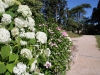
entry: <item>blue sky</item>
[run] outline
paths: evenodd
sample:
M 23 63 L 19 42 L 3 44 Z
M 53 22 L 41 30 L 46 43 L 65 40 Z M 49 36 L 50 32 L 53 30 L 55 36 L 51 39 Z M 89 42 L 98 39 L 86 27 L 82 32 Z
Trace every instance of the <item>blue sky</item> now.
M 90 17 L 92 13 L 92 9 L 95 7 L 97 7 L 98 1 L 99 0 L 66 0 L 68 1 L 68 5 L 69 9 L 70 9 L 76 6 L 81 4 L 86 3 L 90 4 L 92 7 L 93 8 L 89 8 L 85 9 L 87 13 L 85 16 L 88 17 Z

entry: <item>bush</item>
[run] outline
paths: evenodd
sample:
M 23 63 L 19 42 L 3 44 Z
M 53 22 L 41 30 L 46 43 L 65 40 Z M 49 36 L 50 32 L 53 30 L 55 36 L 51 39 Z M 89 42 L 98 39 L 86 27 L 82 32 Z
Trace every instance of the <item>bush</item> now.
M 21 5 L 20 2 L 19 2 L 12 0 L 7 0 L 9 1 L 4 0 L 4 2 L 1 0 L 0 3 L 0 42 L 0 67 L 3 67 L 1 68 L 0 69 L 0 74 L 5 75 L 65 75 L 66 68 L 66 66 L 68 70 L 70 59 L 70 47 L 72 42 L 68 36 L 65 31 L 58 27 L 57 24 L 49 22 L 45 24 L 40 24 L 35 25 L 35 22 L 33 18 L 32 19 L 32 14 L 30 8 L 26 5 Z

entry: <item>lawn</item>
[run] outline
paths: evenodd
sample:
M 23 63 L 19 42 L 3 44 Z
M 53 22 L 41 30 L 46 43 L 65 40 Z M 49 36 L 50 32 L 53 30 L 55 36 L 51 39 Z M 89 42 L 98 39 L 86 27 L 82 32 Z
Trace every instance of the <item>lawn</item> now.
M 98 45 L 97 46 L 100 50 L 100 35 L 95 35 Z
M 83 35 L 75 34 L 77 33 L 67 32 L 69 36 L 69 37 L 73 38 L 82 36 Z

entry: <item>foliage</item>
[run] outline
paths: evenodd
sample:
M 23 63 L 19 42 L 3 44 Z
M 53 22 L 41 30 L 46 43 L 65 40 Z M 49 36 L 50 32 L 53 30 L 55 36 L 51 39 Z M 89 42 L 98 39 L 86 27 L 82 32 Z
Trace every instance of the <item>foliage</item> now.
M 73 31 L 73 32 L 79 28 L 79 27 L 78 23 L 74 21 L 74 20 L 70 18 L 67 26 L 67 30 L 69 31 Z
M 82 4 L 75 7 L 70 10 L 68 10 L 68 25 L 70 24 L 71 26 L 71 30 L 75 30 L 73 31 L 78 30 L 78 32 L 81 28 L 82 30 L 82 25 L 83 23 L 82 22 L 84 19 L 83 20 L 84 16 L 82 15 L 86 14 L 86 12 L 84 8 L 91 8 L 91 5 L 89 4 L 84 3 L 86 4 Z M 74 27 L 73 25 L 74 23 Z M 68 27 L 69 27 L 70 26 L 68 26 Z
M 97 46 L 100 50 L 100 41 L 99 43 L 100 39 L 100 35 L 95 35 L 97 43 Z
M 100 21 L 100 13 L 99 15 L 100 11 L 100 0 L 99 0 L 97 6 L 98 7 L 94 7 L 92 12 L 91 19 L 92 21 L 97 22 L 99 23 Z
M 74 38 L 83 36 L 81 34 L 77 34 L 69 31 L 67 32 L 69 36 L 69 37 Z
M 5 75 L 58 75 L 56 74 L 62 75 L 60 74 L 65 75 L 66 70 L 68 70 L 70 62 L 70 47 L 72 43 L 70 38 L 65 31 L 58 27 L 59 26 L 50 20 L 50 22 L 43 24 L 39 24 L 39 22 L 43 23 L 45 21 L 40 19 L 35 26 L 35 20 L 32 17 L 32 13 L 30 9 L 27 5 L 21 5 L 21 3 L 17 1 L 12 0 L 8 0 L 8 3 L 6 4 L 11 3 L 6 8 L 2 6 L 6 5 L 5 1 L 1 1 L 2 7 L 3 7 L 5 11 L 0 12 L 1 16 L 0 17 L 0 67 L 2 67 L 0 70 L 0 74 Z M 2 10 L 1 8 L 0 10 Z M 12 2 L 13 1 L 15 2 Z M 37 19 L 38 21 L 38 18 Z
M 56 22 L 59 22 L 61 24 L 66 24 L 66 20 L 67 16 L 66 17 L 67 11 L 66 13 L 67 7 L 67 1 L 65 0 L 42 0 L 44 4 L 43 3 L 43 7 L 42 11 L 43 9 L 43 13 L 48 21 L 49 18 L 54 18 Z

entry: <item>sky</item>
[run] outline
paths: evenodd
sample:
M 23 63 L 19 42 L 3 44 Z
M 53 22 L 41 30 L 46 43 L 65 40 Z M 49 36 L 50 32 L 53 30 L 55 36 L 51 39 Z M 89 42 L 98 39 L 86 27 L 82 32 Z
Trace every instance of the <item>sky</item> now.
M 81 4 L 86 3 L 90 4 L 92 7 L 93 8 L 89 8 L 85 9 L 87 13 L 86 14 L 85 16 L 88 17 L 90 17 L 92 13 L 92 10 L 95 6 L 96 8 L 99 0 L 66 0 L 69 2 L 67 3 L 69 8 L 70 9 L 76 6 Z

